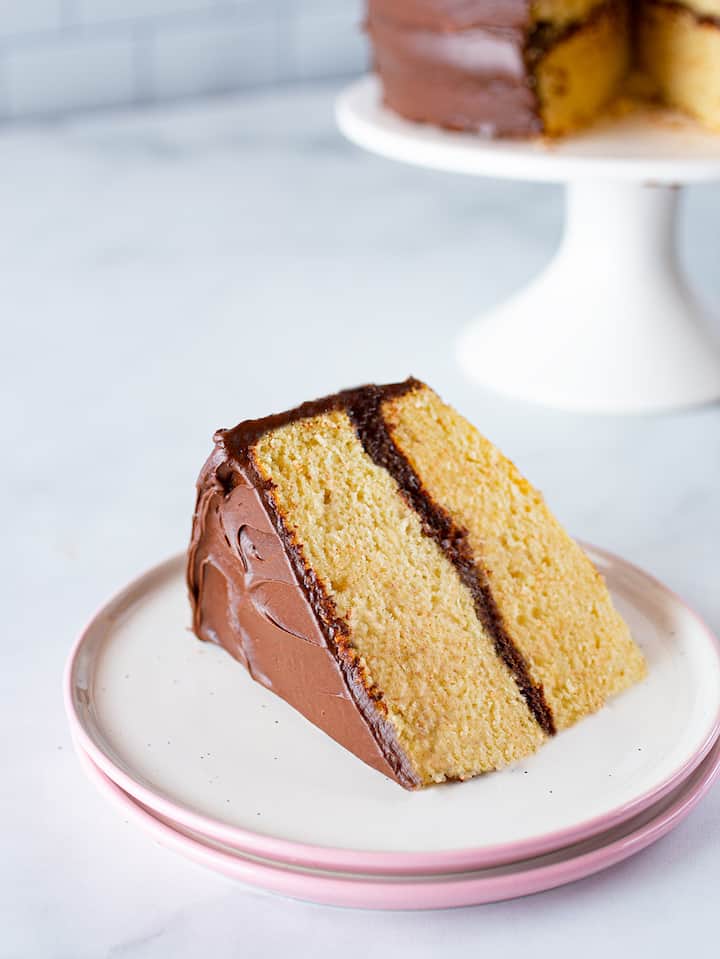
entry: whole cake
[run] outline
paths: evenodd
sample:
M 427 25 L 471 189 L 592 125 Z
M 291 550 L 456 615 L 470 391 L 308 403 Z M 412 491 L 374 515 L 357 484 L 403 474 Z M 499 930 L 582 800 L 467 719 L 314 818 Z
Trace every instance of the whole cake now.
M 407 788 L 472 777 L 531 754 L 551 735 L 600 708 L 607 699 L 643 677 L 646 667 L 597 570 L 556 521 L 537 492 L 485 437 L 422 383 L 411 378 L 403 383 L 354 389 L 215 434 L 216 447 L 201 473 L 187 571 L 197 637 L 220 644 L 246 666 L 253 678 L 275 692 L 358 757 Z
M 631 69 L 640 69 L 653 81 L 658 97 L 691 113 L 710 126 L 720 128 L 720 0 L 686 0 L 682 3 L 663 0 L 368 0 L 367 28 L 372 44 L 375 68 L 381 80 L 387 105 L 407 118 L 492 136 L 564 135 L 590 122 L 621 92 Z

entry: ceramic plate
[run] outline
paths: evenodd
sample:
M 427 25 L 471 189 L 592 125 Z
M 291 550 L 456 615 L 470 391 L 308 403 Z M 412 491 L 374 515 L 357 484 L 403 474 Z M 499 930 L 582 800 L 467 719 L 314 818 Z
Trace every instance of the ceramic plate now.
M 716 744 L 707 758 L 682 784 L 657 804 L 625 823 L 584 842 L 532 859 L 476 871 L 457 874 L 400 877 L 332 872 L 296 867 L 255 859 L 173 826 L 138 803 L 105 775 L 78 746 L 78 753 L 88 776 L 125 819 L 130 819 L 150 833 L 160 844 L 228 877 L 276 893 L 329 905 L 379 909 L 435 909 L 482 904 L 527 895 L 560 886 L 600 871 L 637 853 L 665 835 L 685 818 L 711 787 L 720 770 L 720 745 Z
M 148 807 L 188 829 L 253 854 L 305 866 L 378 873 L 424 873 L 476 869 L 545 853 L 614 827 L 664 797 L 701 763 L 718 734 L 720 712 L 720 661 L 716 641 L 698 618 L 674 595 L 651 577 L 615 556 L 588 548 L 649 662 L 648 680 L 612 701 L 604 709 L 554 738 L 532 758 L 500 772 L 411 794 L 358 761 L 275 696 L 257 684 L 222 649 L 198 642 L 188 630 L 189 611 L 183 576 L 184 556 L 171 559 L 131 584 L 99 611 L 77 642 L 66 670 L 66 704 L 75 738 L 97 766 L 119 786 Z

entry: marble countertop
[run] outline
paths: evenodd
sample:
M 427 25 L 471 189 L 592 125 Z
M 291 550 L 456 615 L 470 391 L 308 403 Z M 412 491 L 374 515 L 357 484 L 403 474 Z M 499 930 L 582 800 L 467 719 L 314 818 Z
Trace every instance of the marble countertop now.
M 0 858 L 0 957 L 158 957 L 302 955 L 364 957 L 375 947 L 394 956 L 475 955 L 479 949 L 504 956 L 604 957 L 612 947 L 623 955 L 706 955 L 717 934 L 716 890 L 720 879 L 720 788 L 671 836 L 627 863 L 569 887 L 510 903 L 434 914 L 373 914 L 324 908 L 247 891 L 164 850 L 117 816 L 85 781 L 72 750 L 62 709 L 60 675 L 73 638 L 95 608 L 127 579 L 187 544 L 195 478 L 214 429 L 359 381 L 399 379 L 411 372 L 427 380 L 482 427 L 544 491 L 551 505 L 574 534 L 622 554 L 668 583 L 720 631 L 720 407 L 666 416 L 623 418 L 571 416 L 514 403 L 474 389 L 459 376 L 449 347 L 463 323 L 525 282 L 547 261 L 559 239 L 562 195 L 557 188 L 478 180 L 411 169 L 363 153 L 342 141 L 332 120 L 333 87 L 316 87 L 4 130 L 0 137 L 0 261 L 4 538 L 2 563 L 4 639 L 0 675 L 2 851 Z M 700 187 L 687 191 L 682 229 L 683 256 L 702 295 L 720 302 L 718 261 L 719 187 Z

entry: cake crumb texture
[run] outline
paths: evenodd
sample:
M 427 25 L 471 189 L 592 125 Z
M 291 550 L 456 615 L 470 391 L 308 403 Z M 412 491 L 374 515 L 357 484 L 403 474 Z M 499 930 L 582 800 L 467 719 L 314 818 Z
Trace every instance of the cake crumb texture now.
M 407 458 L 434 500 L 442 504 L 458 525 L 465 527 L 476 561 L 484 567 L 495 602 L 507 630 L 529 664 L 533 679 L 541 684 L 559 730 L 600 708 L 609 697 L 625 689 L 645 676 L 645 662 L 625 623 L 615 609 L 603 580 L 580 547 L 563 530 L 539 494 L 486 438 L 426 386 L 386 401 L 381 409 L 395 444 Z
M 607 0 L 532 0 L 530 10 L 531 18 L 534 23 L 546 23 L 558 27 L 582 22 L 589 17 L 593 10 L 609 1 Z
M 641 66 L 653 80 L 665 101 L 694 116 L 708 127 L 720 132 L 720 19 L 710 20 L 702 17 L 720 17 L 720 0 L 697 0 L 692 4 L 683 5 L 657 2 L 644 2 L 640 9 L 638 29 L 638 47 Z
M 561 38 L 539 59 L 536 69 L 536 81 L 544 132 L 550 136 L 561 136 L 587 125 L 607 106 L 618 93 L 629 68 L 630 56 L 630 38 L 627 9 L 622 3 L 610 2 L 591 12 L 587 19 L 565 38 Z
M 465 778 L 500 767 L 535 751 L 546 738 L 534 719 L 505 665 L 497 657 L 492 639 L 476 616 L 472 596 L 439 546 L 423 532 L 419 517 L 406 501 L 391 475 L 368 458 L 347 414 L 339 409 L 318 416 L 297 420 L 262 436 L 251 451 L 255 466 L 268 482 L 274 504 L 349 630 L 350 642 L 360 656 L 366 685 L 380 700 L 422 784 Z

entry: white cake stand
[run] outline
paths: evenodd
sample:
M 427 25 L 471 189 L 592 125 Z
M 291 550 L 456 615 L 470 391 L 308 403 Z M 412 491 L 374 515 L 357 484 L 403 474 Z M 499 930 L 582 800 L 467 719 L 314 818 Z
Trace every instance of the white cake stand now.
M 396 160 L 451 172 L 534 181 L 566 183 L 566 223 L 562 244 L 554 259 L 535 281 L 487 316 L 473 322 L 461 333 L 456 350 L 461 367 L 478 383 L 522 399 L 569 410 L 605 412 L 642 412 L 691 406 L 720 399 L 720 351 L 709 329 L 706 315 L 687 286 L 676 254 L 676 217 L 680 184 L 720 179 L 720 138 L 673 114 L 640 109 L 604 121 L 581 134 L 550 145 L 543 141 L 493 141 L 404 121 L 382 106 L 379 83 L 369 76 L 349 87 L 337 100 L 337 119 L 343 133 L 358 145 Z M 716 231 L 720 257 L 720 222 Z

